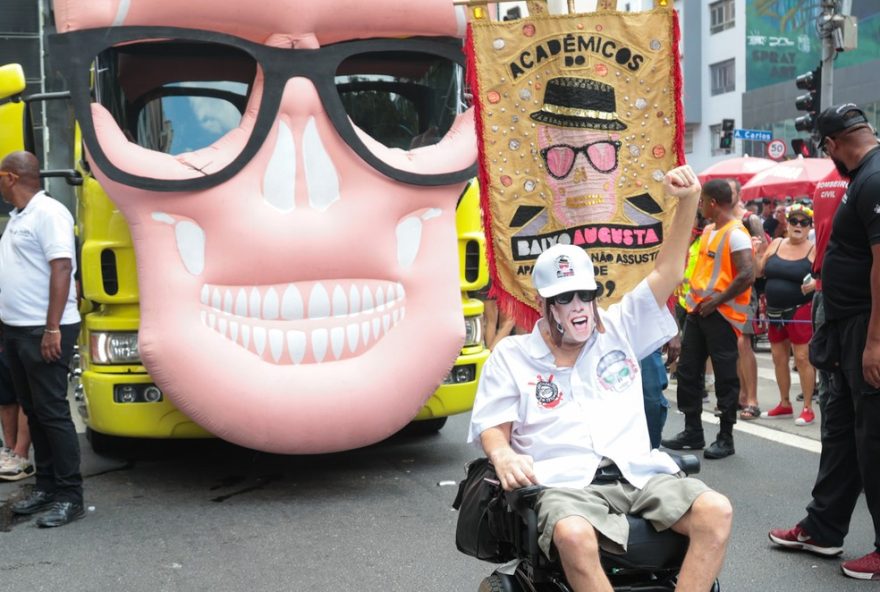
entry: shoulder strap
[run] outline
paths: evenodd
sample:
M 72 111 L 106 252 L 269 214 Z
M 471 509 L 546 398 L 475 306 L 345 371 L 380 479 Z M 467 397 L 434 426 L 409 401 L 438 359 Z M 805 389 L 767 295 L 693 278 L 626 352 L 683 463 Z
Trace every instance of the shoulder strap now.
M 776 248 L 771 255 L 776 255 L 783 241 L 781 240 L 779 240 L 776 246 Z

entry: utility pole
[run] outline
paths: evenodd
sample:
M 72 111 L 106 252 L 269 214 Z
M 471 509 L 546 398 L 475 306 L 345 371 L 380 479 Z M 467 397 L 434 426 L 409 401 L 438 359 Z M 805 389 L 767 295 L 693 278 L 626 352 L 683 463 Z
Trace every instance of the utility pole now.
M 837 52 L 835 44 L 834 32 L 837 27 L 836 19 L 838 8 L 839 0 L 822 0 L 822 13 L 818 24 L 819 34 L 822 41 L 821 66 L 821 83 L 819 112 L 833 105 L 833 63 Z
M 833 62 L 838 53 L 856 49 L 858 40 L 857 29 L 857 19 L 850 15 L 852 0 L 822 0 L 822 14 L 819 18 L 818 23 L 819 34 L 822 41 L 820 111 L 833 104 Z

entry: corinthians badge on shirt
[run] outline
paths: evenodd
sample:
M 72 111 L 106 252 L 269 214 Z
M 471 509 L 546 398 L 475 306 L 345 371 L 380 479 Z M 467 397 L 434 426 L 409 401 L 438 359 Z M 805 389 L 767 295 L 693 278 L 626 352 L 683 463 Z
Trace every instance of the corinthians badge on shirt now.
M 535 386 L 535 395 L 539 405 L 546 408 L 554 408 L 562 402 L 563 398 L 563 394 L 559 389 L 557 384 L 553 383 L 553 375 L 551 374 L 546 380 L 539 374 L 537 383 L 528 383 Z

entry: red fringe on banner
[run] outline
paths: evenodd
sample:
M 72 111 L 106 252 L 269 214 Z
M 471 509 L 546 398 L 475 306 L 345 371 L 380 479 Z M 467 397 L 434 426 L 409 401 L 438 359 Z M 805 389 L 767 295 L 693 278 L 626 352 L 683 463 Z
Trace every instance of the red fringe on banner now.
M 683 79 L 679 49 L 681 35 L 679 19 L 677 11 L 673 9 L 672 14 L 672 24 L 673 76 L 675 111 L 676 129 L 674 141 L 674 147 L 677 157 L 677 164 L 680 166 L 685 164 L 684 137 L 685 123 L 683 105 Z
M 489 176 L 483 150 L 481 148 L 478 166 L 478 179 L 480 187 L 480 195 L 486 245 L 487 260 L 491 281 L 491 285 L 488 296 L 496 300 L 498 308 L 514 320 L 517 327 L 530 331 L 541 315 L 531 307 L 521 302 L 503 288 L 499 279 L 495 262 L 494 243 L 494 235 L 492 231 L 492 218 L 490 206 Z M 468 23 L 465 44 L 465 52 L 467 60 L 467 82 L 473 97 L 473 104 L 475 112 L 475 123 L 478 146 L 484 147 L 484 134 L 479 88 L 476 71 L 476 57 L 473 43 L 472 26 Z

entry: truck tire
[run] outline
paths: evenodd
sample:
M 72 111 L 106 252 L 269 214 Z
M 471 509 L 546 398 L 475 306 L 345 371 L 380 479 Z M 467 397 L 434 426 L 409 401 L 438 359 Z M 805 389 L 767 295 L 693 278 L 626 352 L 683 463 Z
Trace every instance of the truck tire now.
M 120 457 L 126 457 L 130 452 L 130 439 L 126 438 L 112 436 L 87 428 L 86 431 L 86 437 L 92 448 L 95 453 L 103 456 Z
M 412 436 L 425 436 L 433 434 L 441 430 L 446 423 L 448 418 L 444 417 L 413 421 L 412 421 L 399 432 L 403 435 Z

